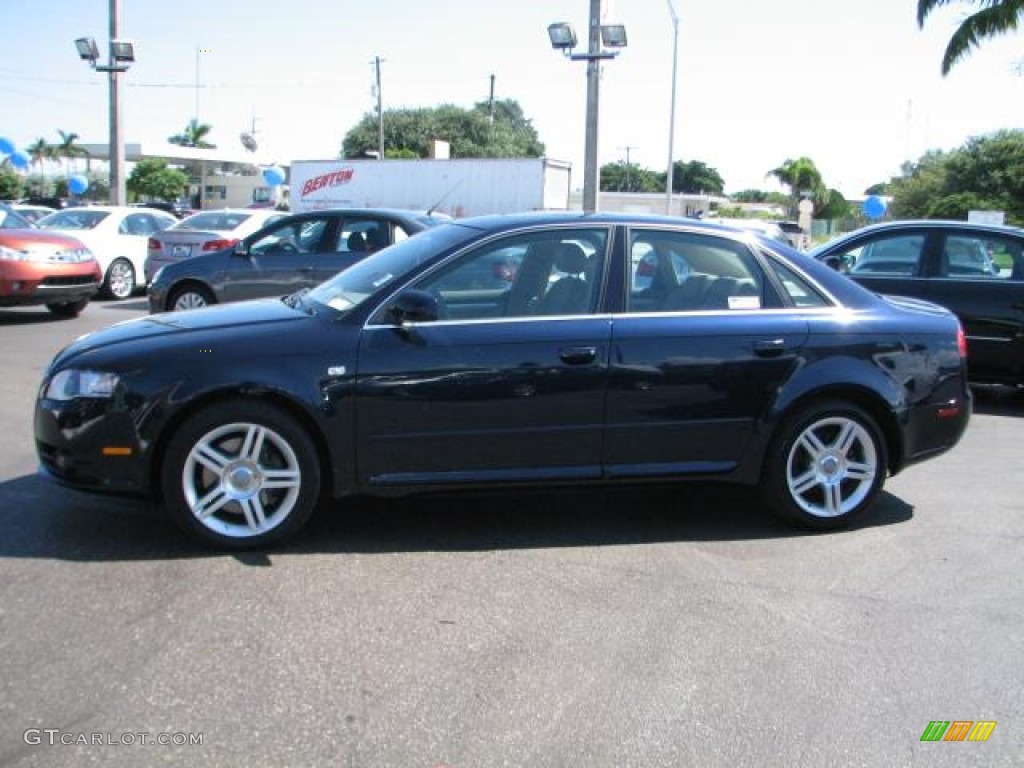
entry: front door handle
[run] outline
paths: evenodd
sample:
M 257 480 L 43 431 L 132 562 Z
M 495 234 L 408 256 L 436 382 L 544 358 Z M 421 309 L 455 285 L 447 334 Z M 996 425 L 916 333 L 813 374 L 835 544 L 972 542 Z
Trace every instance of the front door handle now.
M 754 342 L 753 348 L 756 355 L 764 357 L 779 355 L 784 352 L 786 345 L 785 340 L 780 338 L 766 340 L 759 340 Z
M 597 358 L 597 351 L 596 347 L 590 346 L 581 346 L 564 348 L 560 350 L 560 357 L 563 362 L 570 365 L 585 365 L 593 363 Z

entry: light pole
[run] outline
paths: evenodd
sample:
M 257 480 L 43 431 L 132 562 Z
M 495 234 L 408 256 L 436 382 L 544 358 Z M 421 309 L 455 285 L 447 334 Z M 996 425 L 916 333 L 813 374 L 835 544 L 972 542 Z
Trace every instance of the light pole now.
M 672 20 L 674 37 L 673 46 L 670 112 L 668 146 L 668 161 L 666 179 L 666 214 L 670 215 L 672 211 L 672 200 L 674 165 L 674 132 L 676 105 L 676 85 L 679 20 L 671 0 L 667 0 L 670 15 Z
M 599 183 L 598 152 L 598 141 L 600 60 L 614 58 L 620 52 L 602 50 L 602 43 L 609 48 L 621 48 L 627 45 L 625 28 L 621 25 L 600 25 L 601 0 L 590 0 L 590 15 L 587 53 L 571 53 L 577 43 L 576 33 L 570 24 L 562 22 L 549 25 L 548 30 L 551 46 L 574 61 L 587 61 L 587 88 L 583 204 L 584 212 L 591 213 L 597 211 L 597 195 Z
M 76 48 L 81 59 L 89 62 L 95 71 L 109 73 L 109 131 L 110 192 L 112 205 L 124 205 L 126 201 L 125 168 L 125 152 L 121 134 L 122 116 L 120 98 L 120 85 L 118 75 L 128 70 L 135 59 L 133 42 L 118 38 L 120 22 L 120 0 L 110 0 L 110 12 L 109 29 L 110 37 L 108 61 L 106 65 L 98 65 L 99 51 L 94 38 L 80 38 L 75 40 Z

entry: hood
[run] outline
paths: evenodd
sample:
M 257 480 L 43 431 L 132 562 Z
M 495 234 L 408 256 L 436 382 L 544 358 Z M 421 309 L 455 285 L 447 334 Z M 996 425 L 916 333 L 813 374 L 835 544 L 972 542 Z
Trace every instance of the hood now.
M 63 364 L 72 358 L 93 350 L 110 348 L 116 346 L 163 337 L 202 335 L 204 344 L 212 344 L 218 334 L 230 334 L 234 331 L 257 332 L 260 327 L 313 320 L 311 316 L 301 309 L 290 307 L 278 298 L 210 306 L 200 309 L 152 315 L 118 323 L 80 337 L 59 353 L 53 365 Z

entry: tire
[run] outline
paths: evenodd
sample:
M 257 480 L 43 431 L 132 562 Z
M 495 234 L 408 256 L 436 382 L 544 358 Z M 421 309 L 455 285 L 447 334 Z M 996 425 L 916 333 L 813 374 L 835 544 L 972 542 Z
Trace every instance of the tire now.
M 812 404 L 792 414 L 780 427 L 768 451 L 762 485 L 764 499 L 776 514 L 784 519 L 815 529 L 834 529 L 846 526 L 858 517 L 875 501 L 883 486 L 887 470 L 886 446 L 876 423 L 869 415 L 855 405 L 838 401 L 826 401 Z
M 167 303 L 167 311 L 176 311 L 199 308 L 212 305 L 217 303 L 212 293 L 206 287 L 199 285 L 185 285 L 172 291 Z
M 131 297 L 136 287 L 136 277 L 134 268 L 129 260 L 122 258 L 117 258 L 107 269 L 103 285 L 103 293 L 108 298 L 116 300 L 123 300 Z
M 78 316 L 85 308 L 89 302 L 89 298 L 66 302 L 58 302 L 45 304 L 47 308 L 55 317 L 66 318 L 73 318 Z
M 316 505 L 320 488 L 320 468 L 312 440 L 290 416 L 272 405 L 237 400 L 208 407 L 186 420 L 170 439 L 161 468 L 161 484 L 164 508 L 171 519 L 185 532 L 204 543 L 225 550 L 258 549 L 292 536 L 308 521 Z

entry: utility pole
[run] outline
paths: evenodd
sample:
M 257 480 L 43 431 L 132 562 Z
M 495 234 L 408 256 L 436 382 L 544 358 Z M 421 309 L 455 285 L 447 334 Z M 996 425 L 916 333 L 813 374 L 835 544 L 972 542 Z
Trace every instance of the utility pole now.
M 122 70 L 111 62 L 109 73 L 110 168 L 110 196 L 112 205 L 125 205 L 127 201 L 125 170 L 125 148 L 122 135 L 122 109 L 120 97 L 120 75 Z M 120 0 L 109 0 L 109 40 L 119 40 L 120 20 Z
M 381 73 L 381 59 L 378 55 L 375 59 L 375 86 L 377 101 L 378 129 L 378 160 L 384 160 L 384 134 L 382 104 Z
M 492 125 L 494 121 L 494 105 L 495 83 L 495 75 L 491 73 L 490 78 L 489 109 L 489 121 Z
M 635 149 L 639 147 L 627 145 L 627 146 L 619 148 L 624 150 L 626 154 L 625 167 L 625 180 L 626 192 L 631 192 L 631 170 L 630 153 L 632 149 Z
M 666 214 L 671 216 L 674 166 L 674 132 L 675 128 L 677 59 L 678 47 L 679 19 L 675 11 L 672 0 L 667 0 L 669 12 L 672 20 L 673 28 L 673 50 L 672 69 L 670 111 L 668 146 L 668 161 L 666 177 Z

